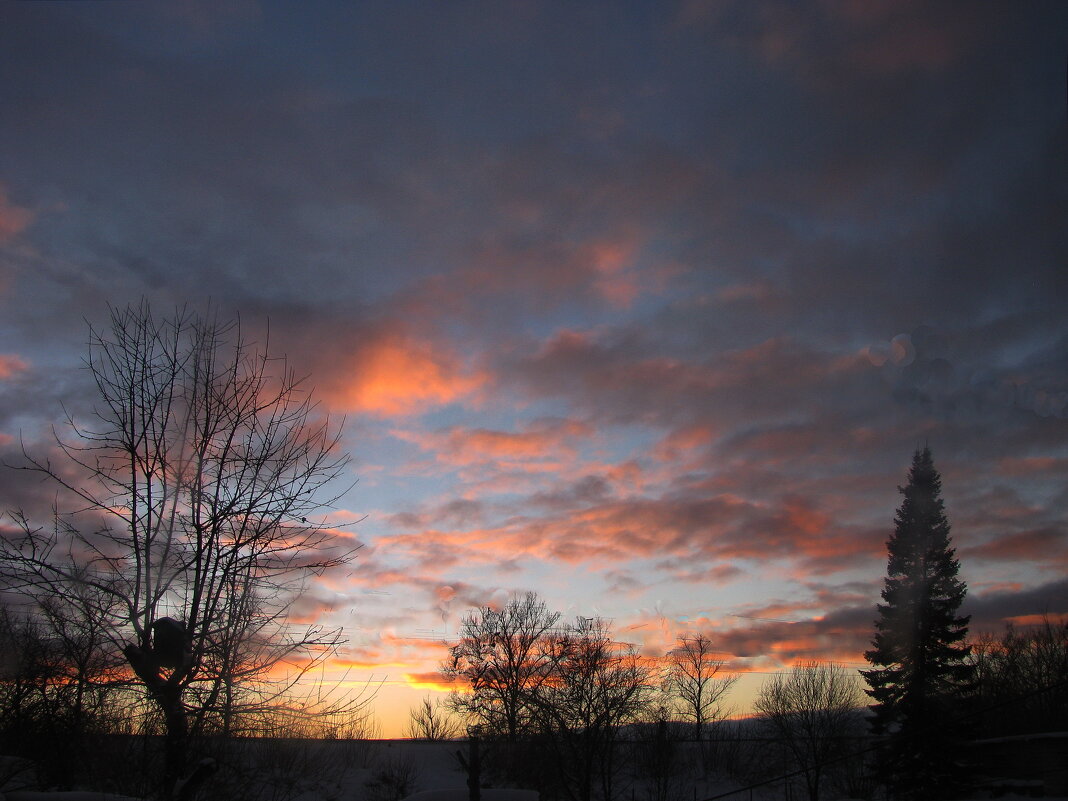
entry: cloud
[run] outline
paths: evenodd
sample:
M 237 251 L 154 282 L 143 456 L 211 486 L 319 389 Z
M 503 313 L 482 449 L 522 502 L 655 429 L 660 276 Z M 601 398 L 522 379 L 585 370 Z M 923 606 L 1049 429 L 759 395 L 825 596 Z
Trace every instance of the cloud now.
M 850 662 L 856 662 L 870 645 L 875 614 L 873 606 L 842 608 L 824 617 L 800 621 L 796 623 L 764 622 L 716 630 L 713 635 L 717 650 L 741 659 L 757 660 L 757 664 L 767 664 L 765 656 L 774 664 L 788 666 L 800 661 L 816 659 Z
M 635 597 L 641 596 L 648 587 L 647 583 L 635 575 L 633 570 L 610 570 L 605 572 L 603 577 L 607 584 L 607 592 L 614 597 L 624 596 Z
M 753 422 L 770 415 L 795 415 L 810 410 L 816 401 L 836 392 L 842 400 L 866 396 L 864 364 L 858 355 L 824 352 L 789 336 L 773 337 L 747 347 L 688 357 L 665 355 L 663 344 L 655 341 L 646 330 L 636 326 L 609 331 L 562 330 L 512 362 L 500 366 L 505 381 L 513 377 L 538 396 L 565 397 L 589 411 L 596 411 L 600 420 L 615 422 L 641 422 L 657 425 L 724 426 L 743 419 Z
M 1033 561 L 1041 563 L 1053 570 L 1062 570 L 1068 566 L 1068 532 L 1063 525 L 1053 525 L 1042 528 L 1018 531 L 998 537 L 983 544 L 962 549 L 961 558 L 967 560 L 984 560 L 1000 563 L 1006 561 Z
M 418 516 L 395 517 L 392 522 L 406 531 L 389 539 L 392 551 L 409 555 L 422 569 L 440 571 L 458 564 L 508 564 L 516 560 L 557 560 L 572 564 L 620 564 L 632 559 L 655 559 L 656 570 L 677 580 L 692 581 L 713 578 L 723 581 L 743 575 L 737 559 L 766 565 L 799 560 L 796 570 L 802 577 L 851 569 L 860 557 L 878 558 L 886 532 L 833 520 L 812 501 L 790 494 L 759 503 L 733 495 L 667 494 L 657 497 L 612 497 L 607 483 L 587 476 L 569 492 L 533 493 L 523 500 L 527 514 L 511 514 L 497 525 L 440 529 L 433 526 L 448 519 L 448 507 Z
M 718 564 L 706 565 L 689 558 L 673 558 L 657 562 L 655 566 L 657 570 L 670 576 L 670 580 L 693 584 L 722 586 L 745 577 L 748 573 L 736 564 Z
M 328 375 L 323 394 L 332 408 L 387 417 L 416 415 L 437 407 L 471 399 L 486 383 L 486 376 L 465 366 L 454 354 L 440 345 L 393 334 L 386 334 L 367 343 L 357 343 L 354 354 L 347 358 L 343 367 L 335 367 Z
M 322 621 L 325 615 L 336 610 L 341 606 L 350 604 L 348 599 L 338 594 L 303 590 L 289 604 L 287 608 L 287 617 L 290 622 L 303 625 L 314 625 Z
M 437 461 L 454 466 L 490 463 L 502 468 L 520 465 L 529 470 L 530 463 L 549 458 L 553 465 L 574 455 L 574 443 L 589 438 L 594 432 L 590 426 L 579 421 L 559 419 L 536 419 L 522 425 L 521 430 L 512 432 L 482 428 L 472 429 L 453 427 L 428 433 L 397 430 L 394 435 L 418 445 L 421 449 L 433 453 Z
M 971 615 L 970 631 L 973 635 L 979 632 L 998 632 L 1007 620 L 1025 617 L 1047 615 L 1053 618 L 1068 616 L 1068 579 L 1061 578 L 1039 585 L 997 589 L 982 593 L 972 592 L 967 596 L 962 611 Z
M 452 692 L 459 689 L 456 682 L 445 679 L 440 672 L 424 672 L 420 673 L 404 673 L 404 679 L 408 686 L 414 689 L 429 690 L 439 692 Z
M 30 226 L 36 216 L 31 210 L 18 206 L 9 199 L 7 188 L 0 182 L 0 243 L 8 242 Z
M 17 355 L 13 354 L 0 354 L 0 380 L 7 380 L 25 371 L 29 368 L 29 364 Z

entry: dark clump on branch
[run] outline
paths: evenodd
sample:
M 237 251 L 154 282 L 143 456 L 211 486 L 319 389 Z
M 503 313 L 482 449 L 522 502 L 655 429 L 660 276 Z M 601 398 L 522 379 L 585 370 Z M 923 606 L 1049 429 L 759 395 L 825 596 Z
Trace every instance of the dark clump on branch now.
M 185 624 L 170 617 L 164 617 L 156 620 L 151 627 L 153 635 L 152 652 L 156 662 L 161 666 L 174 669 L 180 667 L 192 656 L 189 648 Z

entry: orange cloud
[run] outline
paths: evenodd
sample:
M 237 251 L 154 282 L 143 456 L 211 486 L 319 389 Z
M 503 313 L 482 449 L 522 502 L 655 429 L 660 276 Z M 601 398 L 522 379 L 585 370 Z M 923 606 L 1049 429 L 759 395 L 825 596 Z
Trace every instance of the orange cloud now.
M 675 462 L 695 451 L 707 448 L 714 440 L 717 432 L 710 423 L 702 422 L 701 423 L 682 427 L 671 431 L 653 448 L 653 454 L 657 459 L 667 462 Z
M 777 654 L 789 654 L 794 657 L 798 654 L 818 652 L 820 649 L 820 643 L 815 637 L 798 637 L 790 639 L 783 639 L 770 643 L 770 652 Z
M 341 670 L 350 671 L 357 671 L 380 672 L 387 671 L 392 668 L 404 668 L 409 666 L 406 663 L 394 661 L 390 661 L 386 659 L 364 659 L 332 658 L 329 663 L 331 667 Z
M 1029 614 L 1005 617 L 1006 622 L 1011 623 L 1014 627 L 1021 628 L 1045 626 L 1051 623 L 1050 615 L 1043 613 L 1037 613 L 1033 614 Z M 1057 621 L 1052 621 L 1055 625 Z
M 34 214 L 28 209 L 17 206 L 8 199 L 6 188 L 0 183 L 0 242 L 8 241 L 28 227 L 34 218 Z
M 7 379 L 20 372 L 24 371 L 29 367 L 28 363 L 16 355 L 10 354 L 0 354 L 0 379 Z
M 561 455 L 574 453 L 570 443 L 578 439 L 588 437 L 593 433 L 589 425 L 571 420 L 534 421 L 522 431 L 514 432 L 478 428 L 474 429 L 454 427 L 431 433 L 421 433 L 401 431 L 395 432 L 396 436 L 416 444 L 424 450 L 434 452 L 438 461 L 459 466 L 491 462 L 526 462 L 552 455 L 555 464 Z
M 422 672 L 420 673 L 405 673 L 404 678 L 409 687 L 415 689 L 436 691 L 439 692 L 451 692 L 457 690 L 461 690 L 463 687 L 456 682 L 447 681 L 440 673 L 434 672 Z
M 441 530 L 430 527 L 436 517 L 406 516 L 395 521 L 406 528 L 420 529 L 391 538 L 391 548 L 410 552 L 415 558 L 438 551 L 462 550 L 464 561 L 479 559 L 490 563 L 530 555 L 540 558 L 550 556 L 572 564 L 587 561 L 618 561 L 634 557 L 660 557 L 686 572 L 707 568 L 706 559 L 752 558 L 766 560 L 768 552 L 787 557 L 800 555 L 835 565 L 852 554 L 878 548 L 878 542 L 847 528 L 830 529 L 828 514 L 795 497 L 782 498 L 777 505 L 755 504 L 732 494 L 686 499 L 671 495 L 658 498 L 614 499 L 603 493 L 582 494 L 580 481 L 570 493 L 544 494 L 531 497 L 542 507 L 558 512 L 550 516 L 514 516 L 498 527 Z M 422 564 L 427 569 L 434 569 L 436 557 Z M 810 574 L 817 565 L 809 564 L 805 568 Z
M 831 522 L 829 516 L 815 508 L 807 501 L 795 496 L 786 498 L 782 514 L 785 524 L 797 534 L 806 537 L 818 537 L 824 533 Z
M 449 404 L 469 397 L 483 387 L 488 377 L 484 374 L 467 370 L 453 354 L 429 342 L 421 342 L 399 335 L 389 334 L 361 348 L 350 362 L 351 375 L 346 378 L 344 385 L 326 393 L 329 400 L 349 410 L 381 416 L 402 416 L 420 413 L 434 407 Z
M 784 666 L 815 658 L 852 662 L 860 660 L 870 638 L 871 626 L 868 610 L 864 609 L 864 614 L 859 616 L 852 610 L 847 610 L 844 617 L 838 614 L 838 620 L 827 618 L 804 621 L 794 624 L 770 622 L 750 627 L 711 632 L 719 650 L 732 654 L 737 658 L 764 660 L 771 658 Z
M 619 308 L 629 307 L 640 293 L 641 289 L 636 272 L 630 267 L 637 249 L 634 241 L 629 242 L 607 242 L 595 243 L 589 247 L 589 256 L 595 275 L 594 286 L 600 295 L 611 304 Z

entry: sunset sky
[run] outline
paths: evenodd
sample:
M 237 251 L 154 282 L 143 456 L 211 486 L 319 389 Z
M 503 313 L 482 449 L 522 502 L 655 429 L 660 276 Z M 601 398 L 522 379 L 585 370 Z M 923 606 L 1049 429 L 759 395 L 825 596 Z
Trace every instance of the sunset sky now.
M 1068 4 L 1057 2 L 538 2 L 182 2 L 0 3 L 0 454 L 15 461 L 20 440 L 44 453 L 63 407 L 86 414 L 93 396 L 83 369 L 88 323 L 106 323 L 107 307 L 147 299 L 162 313 L 182 304 L 240 314 L 249 331 L 264 329 L 344 428 L 356 483 L 328 518 L 365 545 L 352 565 L 310 586 L 294 614 L 346 627 L 348 680 L 385 679 L 375 707 L 385 735 L 399 734 L 409 707 L 433 686 L 433 674 L 464 611 L 531 589 L 564 614 L 608 617 L 621 638 L 657 657 L 684 631 L 707 631 L 732 669 L 750 673 L 733 700 L 741 713 L 761 678 L 798 660 L 835 659 L 857 667 L 870 640 L 892 522 L 914 449 L 929 444 L 940 472 L 974 630 L 1000 631 L 1006 620 L 1068 613 Z M 55 490 L 7 470 L 0 474 L 0 509 L 22 508 L 46 520 Z

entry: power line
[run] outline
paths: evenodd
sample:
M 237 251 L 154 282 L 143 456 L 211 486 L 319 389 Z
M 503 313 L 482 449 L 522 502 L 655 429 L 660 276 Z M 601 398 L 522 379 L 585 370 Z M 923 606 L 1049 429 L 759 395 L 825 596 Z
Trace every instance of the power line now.
M 738 614 L 732 614 L 729 616 L 733 617 L 752 620 L 776 622 L 794 625 L 799 624 L 806 621 L 787 620 L 785 619 Z

